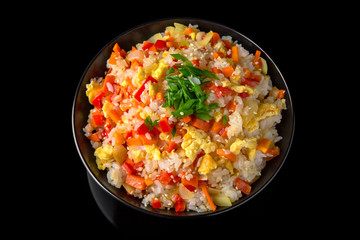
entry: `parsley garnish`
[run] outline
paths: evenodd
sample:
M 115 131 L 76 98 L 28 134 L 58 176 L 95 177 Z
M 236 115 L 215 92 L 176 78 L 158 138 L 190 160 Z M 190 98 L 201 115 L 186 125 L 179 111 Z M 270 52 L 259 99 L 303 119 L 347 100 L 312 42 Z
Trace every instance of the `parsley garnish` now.
M 202 91 L 201 86 L 211 82 L 209 81 L 205 81 L 206 78 L 219 79 L 212 71 L 204 70 L 194 67 L 191 61 L 181 54 L 171 54 L 172 57 L 183 62 L 183 64 L 175 64 L 176 68 L 172 67 L 167 71 L 165 79 L 168 84 L 168 88 L 164 96 L 166 100 L 162 107 L 174 107 L 175 111 L 171 113 L 176 117 L 181 118 L 193 114 L 201 120 L 211 120 L 212 118 L 209 114 L 211 110 L 219 107 L 218 103 L 204 104 L 209 95 L 204 91 Z
M 145 124 L 149 130 L 150 131 L 155 127 L 153 126 L 158 126 L 159 124 L 159 120 L 155 120 L 153 123 L 152 120 L 150 116 L 147 116 L 144 123 L 145 123 Z

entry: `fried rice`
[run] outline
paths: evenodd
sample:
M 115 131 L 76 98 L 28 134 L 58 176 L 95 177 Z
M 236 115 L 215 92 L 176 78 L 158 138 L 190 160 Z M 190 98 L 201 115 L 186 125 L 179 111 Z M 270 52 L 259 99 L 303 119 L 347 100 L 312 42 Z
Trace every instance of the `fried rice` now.
M 92 78 L 87 86 L 86 94 L 93 107 L 88 116 L 87 124 L 83 130 L 93 146 L 98 168 L 107 172 L 108 182 L 116 188 L 124 188 L 127 193 L 141 199 L 143 204 L 155 208 L 170 209 L 174 208 L 176 212 L 189 211 L 214 211 L 217 207 L 230 206 L 244 195 L 251 193 L 251 185 L 261 176 L 261 172 L 267 162 L 279 155 L 280 149 L 276 144 L 283 138 L 277 134 L 276 126 L 282 119 L 281 111 L 286 109 L 285 91 L 274 86 L 268 73 L 266 60 L 261 57 L 261 51 L 251 53 L 230 36 L 221 36 L 214 31 L 204 32 L 195 25 L 184 25 L 175 22 L 173 26 L 168 26 L 161 32 L 127 50 L 123 49 L 116 43 L 108 60 L 105 77 Z

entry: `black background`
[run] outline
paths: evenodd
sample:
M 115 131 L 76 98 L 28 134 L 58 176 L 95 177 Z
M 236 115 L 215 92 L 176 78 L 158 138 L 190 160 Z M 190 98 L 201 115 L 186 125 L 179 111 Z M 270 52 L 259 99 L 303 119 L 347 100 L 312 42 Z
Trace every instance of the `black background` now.
M 277 6 L 269 4 L 252 3 L 246 6 L 241 3 L 229 3 L 225 6 L 217 6 L 213 9 L 192 6 L 185 2 L 164 6 L 154 2 L 134 5 L 115 2 L 85 8 L 81 6 L 54 7 L 52 11 L 45 12 L 33 23 L 35 35 L 34 48 L 41 47 L 41 53 L 35 50 L 43 65 L 41 69 L 48 78 L 39 80 L 51 86 L 53 92 L 46 96 L 56 107 L 57 111 L 41 112 L 48 117 L 41 137 L 47 146 L 51 146 L 51 157 L 45 155 L 46 168 L 35 168 L 32 173 L 36 172 L 37 193 L 42 197 L 31 198 L 33 204 L 27 206 L 26 222 L 32 225 L 31 231 L 37 234 L 46 229 L 56 236 L 98 236 L 104 238 L 110 236 L 136 236 L 185 237 L 196 232 L 201 235 L 224 234 L 228 236 L 258 235 L 264 233 L 274 236 L 291 234 L 304 235 L 315 230 L 322 232 L 326 231 L 320 220 L 330 216 L 320 197 L 325 190 L 321 190 L 316 161 L 319 152 L 312 152 L 318 138 L 310 135 L 313 130 L 321 131 L 318 118 L 309 119 L 309 114 L 316 112 L 314 107 L 323 105 L 320 95 L 313 95 L 317 86 L 313 73 L 320 65 L 315 61 L 308 61 L 311 52 L 315 51 L 328 27 L 326 21 L 318 16 L 319 9 L 311 8 L 296 4 Z M 123 225 L 118 229 L 111 225 L 101 212 L 93 199 L 88 185 L 86 171 L 75 147 L 71 127 L 71 111 L 76 89 L 84 70 L 101 48 L 124 31 L 149 21 L 178 17 L 200 18 L 213 21 L 231 27 L 257 43 L 272 59 L 280 70 L 287 82 L 293 101 L 295 113 L 295 134 L 291 150 L 284 165 L 276 177 L 265 189 L 249 202 L 234 210 L 214 217 L 183 221 L 158 218 L 123 207 Z M 56 130 L 53 129 L 53 121 L 60 127 Z M 33 220 L 37 215 L 39 220 Z

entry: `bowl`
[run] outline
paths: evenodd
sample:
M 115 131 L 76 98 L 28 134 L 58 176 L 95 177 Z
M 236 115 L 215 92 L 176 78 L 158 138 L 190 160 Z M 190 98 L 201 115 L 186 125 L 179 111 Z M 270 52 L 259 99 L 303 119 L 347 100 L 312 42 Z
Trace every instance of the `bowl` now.
M 248 38 L 235 30 L 220 24 L 206 20 L 185 18 L 187 19 L 171 19 L 161 20 L 143 24 L 121 34 L 111 41 L 99 51 L 86 68 L 81 78 L 76 91 L 73 103 L 72 116 L 72 127 L 74 140 L 81 160 L 85 167 L 88 174 L 89 185 L 97 203 L 104 214 L 108 217 L 114 215 L 111 211 L 115 209 L 117 205 L 126 206 L 147 214 L 171 218 L 188 218 L 208 216 L 212 216 L 226 212 L 239 207 L 253 198 L 269 184 L 279 171 L 283 164 L 289 152 L 292 142 L 294 131 L 294 112 L 289 89 L 282 75 L 276 65 L 266 53 L 256 44 Z M 150 206 L 146 207 L 141 204 L 141 199 L 136 198 L 127 194 L 124 188 L 118 189 L 108 183 L 105 171 L 98 170 L 95 160 L 94 151 L 88 139 L 84 136 L 83 129 L 87 123 L 88 113 L 92 108 L 85 93 L 87 84 L 91 78 L 103 76 L 106 70 L 106 62 L 110 55 L 114 44 L 117 43 L 124 49 L 128 51 L 134 45 L 139 42 L 143 42 L 156 33 L 164 31 L 165 27 L 173 24 L 175 22 L 186 24 L 198 25 L 201 30 L 207 32 L 211 30 L 218 33 L 222 36 L 229 35 L 243 45 L 243 47 L 253 53 L 258 49 L 262 52 L 261 57 L 267 61 L 268 67 L 268 74 L 271 78 L 274 86 L 286 91 L 285 97 L 287 104 L 287 109 L 282 111 L 282 119 L 281 123 L 277 125 L 278 132 L 283 138 L 278 144 L 281 150 L 281 154 L 268 162 L 266 166 L 262 171 L 262 175 L 256 182 L 252 184 L 252 191 L 249 195 L 245 195 L 229 207 L 218 207 L 216 211 L 200 212 L 188 211 L 177 213 L 173 210 L 154 209 Z

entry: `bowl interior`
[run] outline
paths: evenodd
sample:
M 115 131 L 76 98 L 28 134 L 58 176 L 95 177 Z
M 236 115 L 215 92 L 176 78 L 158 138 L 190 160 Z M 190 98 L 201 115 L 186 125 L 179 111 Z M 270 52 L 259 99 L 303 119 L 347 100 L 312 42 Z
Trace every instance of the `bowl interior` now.
M 172 217 L 183 216 L 197 216 L 212 215 L 227 211 L 241 205 L 253 197 L 267 185 L 280 169 L 289 151 L 292 140 L 294 128 L 294 114 L 289 90 L 279 70 L 266 53 L 258 46 L 249 39 L 236 31 L 225 26 L 212 22 L 196 19 L 170 19 L 145 24 L 132 29 L 120 35 L 109 43 L 96 55 L 88 66 L 80 80 L 76 93 L 73 105 L 73 114 L 72 119 L 74 138 L 80 156 L 88 172 L 94 179 L 104 190 L 104 194 L 108 193 L 116 199 L 126 205 L 141 211 L 155 215 L 160 215 Z M 214 212 L 199 213 L 195 212 L 189 212 L 175 213 L 175 211 L 161 210 L 154 210 L 150 207 L 145 207 L 141 205 L 141 200 L 137 198 L 127 195 L 124 189 L 118 189 L 114 187 L 107 182 L 106 171 L 102 171 L 98 170 L 95 162 L 94 150 L 91 146 L 90 141 L 84 136 L 83 129 L 87 123 L 88 113 L 92 108 L 86 96 L 86 84 L 94 77 L 102 77 L 107 70 L 106 66 L 106 62 L 110 55 L 114 44 L 117 43 L 124 49 L 128 51 L 134 45 L 147 39 L 156 33 L 164 31 L 165 27 L 173 24 L 175 22 L 181 23 L 185 25 L 192 24 L 197 24 L 201 30 L 206 32 L 211 30 L 218 33 L 222 36 L 229 35 L 243 45 L 243 47 L 253 53 L 257 50 L 261 50 L 262 56 L 268 63 L 268 73 L 273 81 L 273 85 L 286 90 L 287 110 L 282 110 L 282 119 L 281 123 L 277 125 L 278 132 L 283 138 L 278 144 L 281 150 L 280 155 L 268 162 L 265 168 L 263 169 L 261 178 L 252 185 L 252 193 L 241 198 L 230 207 L 220 207 Z

